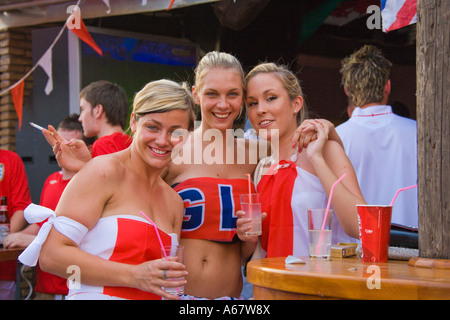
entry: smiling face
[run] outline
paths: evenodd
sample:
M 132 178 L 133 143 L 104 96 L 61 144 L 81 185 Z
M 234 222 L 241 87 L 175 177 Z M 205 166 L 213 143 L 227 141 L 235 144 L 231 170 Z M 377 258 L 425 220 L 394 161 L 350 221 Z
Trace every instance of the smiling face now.
M 243 88 L 242 75 L 233 69 L 214 68 L 207 71 L 200 85 L 192 90 L 196 104 L 200 105 L 202 117 L 202 126 L 206 129 L 214 128 L 215 129 L 223 130 L 232 128 L 233 122 L 239 114 L 243 104 Z
M 151 113 L 140 116 L 136 120 L 133 114 L 130 120 L 130 127 L 133 133 L 133 138 L 132 147 L 148 165 L 158 168 L 164 168 L 171 160 L 171 154 L 174 147 L 181 142 L 180 133 L 188 133 L 189 123 L 189 110 L 175 109 L 167 112 L 157 113 Z
M 281 140 L 285 135 L 293 133 L 297 127 L 296 115 L 302 107 L 303 99 L 299 96 L 291 100 L 285 87 L 278 77 L 273 73 L 260 73 L 251 78 L 247 84 L 246 102 L 249 120 L 254 128 L 263 139 L 270 140 L 274 132 L 278 132 L 278 136 Z M 270 131 L 274 129 L 278 131 Z

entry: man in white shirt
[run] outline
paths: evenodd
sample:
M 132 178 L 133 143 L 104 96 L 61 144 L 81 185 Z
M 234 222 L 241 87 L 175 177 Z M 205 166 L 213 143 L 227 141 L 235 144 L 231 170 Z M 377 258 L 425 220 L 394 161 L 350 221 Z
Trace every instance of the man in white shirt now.
M 389 77 L 391 63 L 384 57 L 379 49 L 366 45 L 342 61 L 341 73 L 343 86 L 350 103 L 356 106 L 349 120 L 335 128 L 343 141 L 345 150 L 354 167 L 363 194 L 368 204 L 379 205 L 389 205 L 398 189 L 417 184 L 417 128 L 416 121 L 396 115 L 392 111 L 392 107 L 387 104 L 391 88 Z M 418 210 L 417 187 L 400 193 L 394 204 L 392 218 L 392 223 L 414 227 L 418 227 Z

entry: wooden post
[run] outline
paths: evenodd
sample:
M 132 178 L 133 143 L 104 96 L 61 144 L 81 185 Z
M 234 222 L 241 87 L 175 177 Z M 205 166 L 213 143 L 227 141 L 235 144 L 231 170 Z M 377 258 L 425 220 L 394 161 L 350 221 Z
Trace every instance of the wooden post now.
M 417 0 L 417 54 L 416 58 L 417 78 L 417 113 L 418 135 L 418 181 L 419 213 L 419 253 L 422 258 L 445 259 L 450 259 L 450 39 L 450 0 Z

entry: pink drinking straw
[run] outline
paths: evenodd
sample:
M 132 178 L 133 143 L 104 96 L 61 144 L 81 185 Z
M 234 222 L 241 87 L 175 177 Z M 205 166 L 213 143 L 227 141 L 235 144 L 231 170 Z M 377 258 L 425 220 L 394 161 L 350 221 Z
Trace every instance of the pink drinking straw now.
M 326 222 L 328 217 L 330 205 L 331 205 L 331 201 L 333 194 L 335 186 L 346 176 L 346 173 L 344 173 L 332 186 L 330 191 L 330 195 L 328 200 L 327 207 L 325 212 L 325 216 L 323 222 L 321 230 L 322 231 L 325 229 Z M 320 235 L 316 249 L 316 256 L 318 255 L 321 242 L 322 242 L 323 235 L 323 231 L 322 233 L 321 231 Z
M 308 214 L 309 220 L 311 223 L 311 228 L 314 229 L 314 225 L 312 217 L 312 209 L 310 209 L 309 211 L 308 209 Z
M 167 262 L 168 260 L 168 258 L 166 253 L 164 249 L 164 246 L 161 239 L 158 228 L 157 229 L 156 225 L 144 212 L 140 211 L 140 212 L 150 223 L 154 228 L 160 245 L 163 252 L 164 256 L 166 260 Z
M 252 212 L 251 214 L 252 208 L 251 203 L 252 205 L 251 189 L 251 178 L 250 174 L 246 173 L 248 174 L 246 174 L 248 178 L 248 185 L 249 201 L 249 216 L 252 217 Z
M 250 198 L 251 193 L 251 178 L 250 174 L 246 173 L 248 174 L 246 174 L 248 178 L 248 189 L 249 197 L 250 199 L 249 200 L 251 204 L 251 196 Z
M 166 261 L 168 261 L 168 258 L 166 253 L 164 249 L 164 246 L 161 239 L 159 231 L 156 225 L 144 212 L 140 211 L 140 212 L 150 223 L 154 228 L 159 242 L 161 248 L 164 255 Z M 176 290 L 179 294 L 179 288 L 176 288 Z
M 324 222 L 323 220 L 322 230 L 324 230 L 327 218 L 329 212 L 330 204 L 331 206 L 331 201 L 333 194 L 335 186 L 346 176 L 346 173 L 345 173 L 332 185 L 329 198 L 328 201 L 326 210 L 325 215 Z
M 410 189 L 417 187 L 417 185 L 413 185 L 411 186 L 399 189 L 396 193 L 390 204 L 390 206 L 393 206 L 394 202 L 399 194 L 400 192 Z

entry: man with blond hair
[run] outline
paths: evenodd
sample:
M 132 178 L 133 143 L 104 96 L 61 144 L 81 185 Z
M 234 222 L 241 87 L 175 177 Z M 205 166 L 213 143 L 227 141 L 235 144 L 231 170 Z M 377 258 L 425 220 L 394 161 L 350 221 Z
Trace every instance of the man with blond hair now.
M 417 125 L 415 120 L 398 116 L 392 112 L 392 107 L 387 104 L 391 90 L 390 72 L 391 62 L 386 59 L 377 47 L 366 45 L 343 60 L 341 70 L 342 84 L 349 100 L 355 107 L 349 120 L 340 125 L 336 129 L 342 140 L 347 154 L 353 165 L 364 197 L 368 204 L 379 205 L 389 205 L 398 189 L 417 184 Z M 397 199 L 393 209 L 392 222 L 398 224 L 414 227 L 418 227 L 418 211 L 417 188 L 402 192 Z

